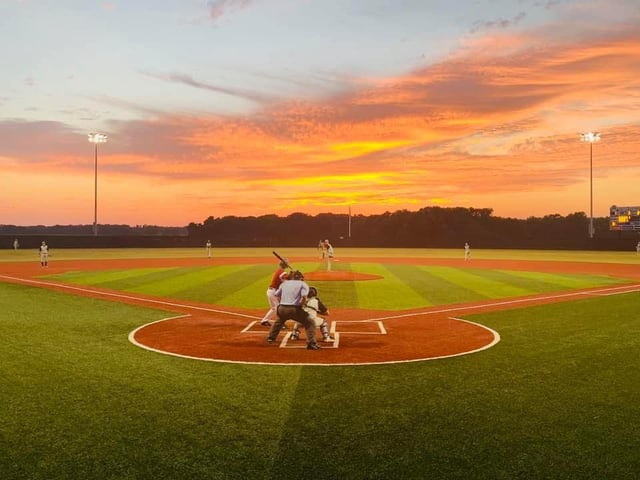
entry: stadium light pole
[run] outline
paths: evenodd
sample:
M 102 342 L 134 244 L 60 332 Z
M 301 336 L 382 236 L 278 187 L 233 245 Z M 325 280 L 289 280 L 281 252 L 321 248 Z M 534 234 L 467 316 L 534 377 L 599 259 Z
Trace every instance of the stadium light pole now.
M 97 211 L 97 175 L 98 153 L 98 143 L 106 143 L 107 139 L 107 136 L 102 134 L 96 133 L 89 133 L 88 136 L 88 140 L 95 145 L 94 170 L 94 217 L 93 230 L 94 236 L 98 236 Z
M 590 214 L 589 235 L 592 240 L 594 236 L 593 215 L 593 143 L 600 141 L 600 132 L 588 132 L 581 134 L 581 141 L 585 142 L 589 142 L 590 146 Z

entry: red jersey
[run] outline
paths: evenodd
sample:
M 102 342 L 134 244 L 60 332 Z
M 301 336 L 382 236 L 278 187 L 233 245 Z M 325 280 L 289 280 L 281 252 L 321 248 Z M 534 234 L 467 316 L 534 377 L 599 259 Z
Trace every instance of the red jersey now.
M 286 277 L 287 275 L 287 271 L 281 268 L 278 268 L 274 273 L 271 282 L 269 286 L 269 288 L 277 289 L 281 284 Z

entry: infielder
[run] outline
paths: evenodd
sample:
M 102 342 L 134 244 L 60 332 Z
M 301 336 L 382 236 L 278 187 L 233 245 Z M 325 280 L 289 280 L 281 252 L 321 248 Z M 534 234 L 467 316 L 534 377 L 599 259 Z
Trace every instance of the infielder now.
M 327 271 L 331 271 L 333 258 L 334 256 L 334 250 L 328 239 L 327 238 L 324 242 L 327 259 Z
M 40 260 L 42 268 L 43 267 L 48 267 L 48 247 L 45 241 L 44 240 L 39 248 Z

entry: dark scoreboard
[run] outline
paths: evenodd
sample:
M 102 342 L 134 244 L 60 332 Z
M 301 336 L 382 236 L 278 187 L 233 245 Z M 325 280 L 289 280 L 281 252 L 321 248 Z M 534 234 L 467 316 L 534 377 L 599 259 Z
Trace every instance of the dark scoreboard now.
M 614 206 L 616 205 L 610 207 L 609 226 L 611 230 L 617 230 L 621 231 L 626 230 L 640 230 L 640 206 Z

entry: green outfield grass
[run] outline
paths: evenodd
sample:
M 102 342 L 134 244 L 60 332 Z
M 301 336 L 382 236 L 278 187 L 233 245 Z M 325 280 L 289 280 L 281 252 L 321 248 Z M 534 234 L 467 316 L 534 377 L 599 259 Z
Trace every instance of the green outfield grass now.
M 605 276 L 557 274 L 534 272 L 496 271 L 479 269 L 432 266 L 418 266 L 398 264 L 342 262 L 334 270 L 338 269 L 380 275 L 382 279 L 363 281 L 313 281 L 325 304 L 335 308 L 361 308 L 381 310 L 399 310 L 447 304 L 522 296 L 548 292 L 620 284 L 621 280 Z M 266 306 L 265 291 L 273 272 L 273 266 L 266 264 L 197 267 L 145 268 L 88 272 L 83 271 L 46 276 L 51 279 L 88 286 L 98 287 L 128 292 L 202 302 L 231 307 L 261 308 Z M 295 266 L 307 273 L 324 267 L 321 264 L 300 262 Z
M 259 366 L 201 362 L 161 355 L 135 347 L 126 338 L 136 326 L 174 315 L 161 311 L 0 282 L 0 478 L 7 479 L 373 479 L 635 479 L 640 471 L 638 405 L 640 397 L 640 328 L 637 293 L 466 316 L 501 333 L 501 343 L 481 353 L 443 360 L 392 365 L 345 367 Z M 616 283 L 609 277 L 544 274 L 537 272 L 485 271 L 353 261 L 339 267 L 385 276 L 385 281 L 350 282 L 332 291 L 338 282 L 327 282 L 321 288 L 334 303 L 402 309 L 388 299 L 397 294 L 403 302 L 424 305 L 517 295 Z M 242 306 L 255 294 L 255 305 L 264 307 L 264 288 L 273 266 L 267 264 L 171 269 L 137 269 L 130 271 L 76 272 L 63 276 L 68 281 L 134 292 Z

